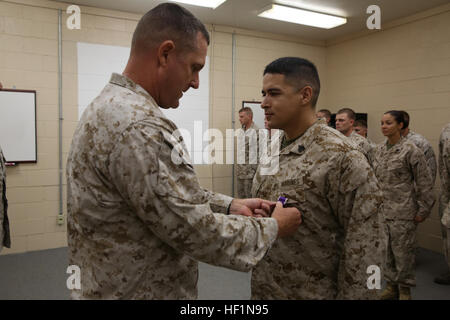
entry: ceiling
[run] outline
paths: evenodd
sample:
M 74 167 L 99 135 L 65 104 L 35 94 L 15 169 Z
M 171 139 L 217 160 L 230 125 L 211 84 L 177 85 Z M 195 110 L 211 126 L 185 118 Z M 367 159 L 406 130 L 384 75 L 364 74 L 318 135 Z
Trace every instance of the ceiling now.
M 450 0 L 228 0 L 214 10 L 190 5 L 180 4 L 188 9 L 201 20 L 205 23 L 229 26 L 246 29 L 288 35 L 305 39 L 327 41 L 355 33 L 366 29 L 366 21 L 369 16 L 366 12 L 367 7 L 375 4 L 381 8 L 381 28 L 385 23 L 442 5 L 450 3 Z M 331 29 L 323 29 L 305 26 L 263 18 L 257 16 L 258 11 L 272 3 L 283 3 L 319 12 L 327 13 L 348 18 L 347 24 Z M 143 14 L 158 4 L 167 1 L 154 0 L 59 0 L 68 3 Z

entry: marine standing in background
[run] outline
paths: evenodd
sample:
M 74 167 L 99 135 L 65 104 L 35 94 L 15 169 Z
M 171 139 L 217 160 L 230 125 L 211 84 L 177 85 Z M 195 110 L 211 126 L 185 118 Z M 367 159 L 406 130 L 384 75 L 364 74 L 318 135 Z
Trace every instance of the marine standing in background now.
M 319 118 L 325 118 L 328 126 L 332 126 L 330 125 L 331 119 L 331 112 L 327 109 L 322 109 L 318 111 L 316 115 L 318 119 Z
M 386 143 L 379 144 L 374 154 L 373 166 L 377 177 L 383 191 L 383 216 L 385 221 L 384 225 L 388 238 L 385 247 L 386 253 L 384 270 L 387 281 L 387 286 L 380 297 L 385 300 L 411 300 L 410 288 L 416 285 L 415 276 L 415 249 L 417 224 L 425 220 L 431 212 L 434 201 L 432 176 L 422 152 L 410 141 L 400 136 L 404 123 L 403 113 L 399 111 L 389 111 L 384 114 L 381 121 L 382 134 L 387 137 Z
M 448 267 L 448 271 L 438 277 L 436 277 L 434 281 L 439 284 L 450 285 L 450 122 L 442 130 L 439 142 L 439 164 L 440 184 L 441 188 L 439 202 L 439 215 L 442 225 L 442 233 L 444 253 Z
M 241 124 L 245 139 L 244 145 L 237 145 L 241 148 L 237 151 L 245 155 L 245 163 L 237 163 L 236 167 L 237 183 L 238 198 L 251 198 L 251 193 L 252 183 L 258 164 L 258 159 L 259 137 L 258 126 L 253 121 L 253 113 L 250 107 L 244 107 L 239 110 L 239 120 Z M 245 150 L 241 149 L 245 146 Z
M 376 147 L 376 144 L 369 139 L 367 135 L 368 131 L 367 123 L 366 121 L 361 119 L 362 120 L 356 120 L 353 125 L 354 132 L 360 135 L 365 138 L 372 148 L 372 152 Z
M 437 170 L 436 157 L 432 146 L 428 140 L 422 135 L 418 133 L 414 132 L 409 129 L 410 118 L 408 113 L 402 110 L 403 114 L 404 112 L 405 126 L 402 132 L 402 136 L 406 138 L 412 142 L 424 153 L 428 166 L 431 170 L 433 181 L 433 186 L 436 179 L 437 174 Z
M 262 107 L 270 128 L 284 130 L 280 152 L 272 156 L 279 157 L 279 170 L 273 175 L 262 175 L 259 165 L 253 184 L 252 195 L 265 197 L 270 200 L 276 200 L 280 195 L 287 198 L 287 206 L 297 207 L 302 213 L 303 223 L 293 236 L 277 240 L 264 258 L 252 271 L 252 299 L 377 299 L 376 290 L 369 290 L 367 286 L 367 268 L 372 265 L 381 266 L 382 261 L 379 222 L 379 209 L 382 198 L 375 175 L 367 160 L 356 146 L 334 129 L 327 126 L 325 119 L 316 119 L 315 107 L 320 91 L 320 82 L 316 67 L 309 61 L 299 58 L 280 58 L 269 64 L 264 70 Z
M 336 129 L 355 143 L 368 160 L 370 164 L 372 164 L 373 148 L 371 144 L 364 138 L 353 130 L 353 126 L 356 119 L 356 114 L 352 109 L 348 108 L 342 108 L 337 112 L 336 117 Z

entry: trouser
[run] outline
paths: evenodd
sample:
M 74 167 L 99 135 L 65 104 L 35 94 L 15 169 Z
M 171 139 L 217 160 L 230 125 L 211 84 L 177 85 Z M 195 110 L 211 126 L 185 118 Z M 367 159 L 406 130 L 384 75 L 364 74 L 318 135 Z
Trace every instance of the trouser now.
M 416 232 L 416 225 L 414 221 L 404 220 L 386 220 L 385 225 L 387 233 L 387 241 L 385 251 L 385 264 L 384 268 L 385 276 L 388 281 L 402 286 L 411 287 L 416 285 L 415 272 L 415 254 Z
M 450 271 L 450 228 L 448 228 L 445 226 L 444 226 L 441 224 L 442 231 L 443 247 L 444 254 Z
M 450 272 L 450 228 L 449 228 L 441 223 L 441 230 L 443 242 L 443 250 Z M 446 199 L 441 195 L 439 205 L 439 221 L 441 221 L 443 214 L 445 209 L 448 204 L 448 200 L 444 200 Z
M 239 179 L 238 177 L 237 182 L 237 186 L 238 198 L 242 198 L 243 199 L 247 198 L 251 198 L 251 192 L 253 179 Z

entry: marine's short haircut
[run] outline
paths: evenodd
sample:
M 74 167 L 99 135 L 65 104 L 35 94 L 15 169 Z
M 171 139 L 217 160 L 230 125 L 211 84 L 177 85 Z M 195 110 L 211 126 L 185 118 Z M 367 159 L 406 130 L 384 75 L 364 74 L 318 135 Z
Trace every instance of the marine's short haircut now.
M 132 52 L 144 51 L 157 46 L 164 41 L 171 40 L 183 51 L 187 49 L 192 50 L 196 48 L 197 44 L 197 35 L 200 31 L 209 46 L 210 40 L 209 34 L 203 23 L 199 20 L 190 12 L 186 9 L 174 3 L 163 3 L 148 11 L 139 21 L 133 35 L 131 47 Z
M 320 91 L 320 80 L 316 66 L 311 62 L 305 59 L 294 57 L 283 57 L 272 62 L 266 66 L 263 74 L 281 74 L 285 76 L 286 80 L 294 86 L 300 89 L 306 86 L 309 86 L 313 89 L 312 94 L 311 103 L 314 108 L 316 106 Z
M 249 107 L 242 107 L 239 111 L 238 113 L 245 112 L 253 117 L 253 112 L 251 108 Z
M 407 128 L 404 126 L 406 125 L 405 112 L 403 111 L 393 110 L 383 113 L 386 114 L 390 114 L 395 120 L 398 124 L 403 123 L 403 128 L 401 129 L 403 129 Z
M 343 113 L 347 114 L 348 118 L 354 120 L 356 120 L 356 115 L 354 111 L 350 108 L 342 108 L 337 112 L 337 116 L 339 114 L 345 114 Z
M 317 112 L 319 112 L 324 113 L 326 117 L 326 118 L 331 119 L 331 115 L 332 115 L 330 110 L 326 109 L 322 109 Z
M 365 120 L 361 119 L 362 120 L 356 120 L 353 125 L 355 127 L 359 126 L 362 127 L 366 128 L 367 130 L 367 122 Z
M 405 129 L 409 127 L 410 118 L 408 113 L 406 111 L 402 110 L 400 111 L 403 113 L 404 123 L 404 128 L 402 129 Z

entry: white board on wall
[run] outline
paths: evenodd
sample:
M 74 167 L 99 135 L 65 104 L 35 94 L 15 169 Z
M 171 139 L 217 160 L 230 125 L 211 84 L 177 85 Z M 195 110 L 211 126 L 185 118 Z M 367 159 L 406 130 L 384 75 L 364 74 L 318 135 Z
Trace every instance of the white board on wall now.
M 84 110 L 90 103 L 101 91 L 108 82 L 113 72 L 121 74 L 124 70 L 129 57 L 130 48 L 126 47 L 103 45 L 77 42 L 78 66 L 78 119 L 80 119 Z M 193 160 L 193 152 L 201 152 L 199 146 L 194 143 L 194 123 L 202 127 L 202 135 L 209 127 L 209 57 L 206 57 L 206 62 L 204 67 L 199 74 L 200 84 L 199 89 L 190 89 L 182 96 L 178 109 L 161 109 L 163 113 L 181 129 L 186 129 L 190 134 L 190 138 L 183 134 L 184 141 L 192 140 L 191 148 L 188 148 Z M 207 145 L 207 141 L 202 144 L 202 150 Z M 199 150 L 194 150 L 194 146 L 197 146 Z
M 36 126 L 36 91 L 4 89 L 0 91 L 0 145 L 7 162 L 29 162 L 33 163 L 37 162 Z

